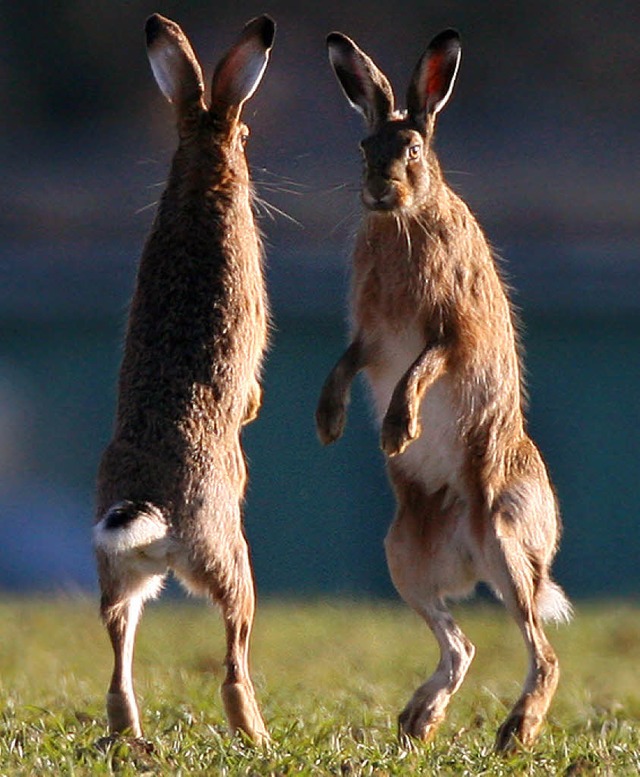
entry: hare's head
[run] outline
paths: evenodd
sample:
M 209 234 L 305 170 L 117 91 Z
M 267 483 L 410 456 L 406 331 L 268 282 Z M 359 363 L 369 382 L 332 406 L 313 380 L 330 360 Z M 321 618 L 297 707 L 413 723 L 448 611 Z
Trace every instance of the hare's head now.
M 407 91 L 407 110 L 401 113 L 395 109 L 393 91 L 387 78 L 367 55 L 347 36 L 336 32 L 330 34 L 327 39 L 330 62 L 347 99 L 364 117 L 370 134 L 361 143 L 365 166 L 362 198 L 365 206 L 372 211 L 417 211 L 429 198 L 434 170 L 431 143 L 437 114 L 446 104 L 451 94 L 459 65 L 461 51 L 458 33 L 447 29 L 434 38 L 416 66 Z
M 244 104 L 257 89 L 266 68 L 275 33 L 275 24 L 270 17 L 263 15 L 248 22 L 237 41 L 216 66 L 212 81 L 210 105 L 205 102 L 205 90 L 201 67 L 186 36 L 176 23 L 155 13 L 148 18 L 145 27 L 148 55 L 155 78 L 162 92 L 175 109 L 178 130 L 182 146 L 199 147 L 204 150 L 224 145 L 232 154 L 241 153 L 249 131 L 239 118 Z

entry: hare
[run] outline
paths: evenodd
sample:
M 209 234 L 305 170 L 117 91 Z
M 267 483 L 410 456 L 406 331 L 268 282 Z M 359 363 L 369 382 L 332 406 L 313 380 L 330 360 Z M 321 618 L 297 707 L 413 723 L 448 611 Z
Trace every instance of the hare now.
M 432 144 L 436 117 L 450 98 L 462 54 L 458 33 L 448 29 L 434 38 L 417 64 L 409 84 L 406 112 L 395 110 L 393 90 L 384 74 L 352 40 L 337 31 L 327 36 L 329 59 L 349 103 L 364 115 L 369 135 L 361 143 L 364 160 L 362 199 L 365 212 L 354 249 L 351 299 L 352 341 L 325 381 L 315 415 L 320 442 L 333 443 L 343 432 L 351 383 L 360 370 L 366 371 L 398 509 L 384 542 L 390 575 L 401 597 L 424 619 L 435 635 L 442 656 L 433 675 L 417 689 L 399 717 L 399 734 L 403 740 L 428 740 L 444 717 L 451 698 L 463 680 L 476 650 L 452 618 L 444 600 L 470 593 L 479 581 L 485 581 L 501 598 L 521 629 L 531 661 L 522 694 L 496 735 L 497 750 L 513 749 L 517 741 L 529 746 L 537 737 L 558 681 L 558 660 L 542 628 L 541 619 L 568 619 L 572 608 L 559 586 L 550 579 L 550 565 L 557 548 L 561 524 L 556 501 L 542 457 L 525 430 L 523 390 L 513 313 L 485 236 L 466 205 L 446 184 Z
M 257 88 L 267 66 L 275 32 L 274 22 L 266 15 L 252 20 L 217 66 L 212 81 L 210 106 L 205 102 L 202 72 L 188 40 L 178 25 L 156 13 L 145 22 L 148 56 L 158 85 L 175 110 L 179 141 L 164 194 L 140 261 L 119 380 L 119 393 L 114 435 L 103 456 L 98 475 L 96 521 L 93 534 L 101 592 L 101 614 L 111 639 L 115 662 L 106 702 L 110 731 L 142 735 L 133 685 L 132 662 L 136 628 L 145 600 L 157 595 L 169 570 L 192 592 L 210 597 L 221 609 L 226 629 L 226 673 L 221 693 L 232 733 L 239 730 L 259 744 L 268 738 L 249 674 L 248 653 L 255 603 L 253 574 L 242 522 L 242 503 L 247 477 L 240 437 L 241 427 L 255 418 L 261 404 L 260 370 L 267 339 L 268 314 L 263 275 L 261 243 L 252 212 L 252 189 L 244 149 L 249 130 L 240 120 L 241 109 Z

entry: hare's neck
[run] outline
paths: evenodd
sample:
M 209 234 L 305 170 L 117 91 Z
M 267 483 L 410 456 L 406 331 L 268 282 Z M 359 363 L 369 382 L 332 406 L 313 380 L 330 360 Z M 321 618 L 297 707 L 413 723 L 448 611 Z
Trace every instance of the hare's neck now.
M 448 189 L 437 201 L 415 213 L 371 213 L 365 219 L 354 251 L 354 267 L 356 280 L 374 276 L 390 288 L 403 287 L 420 297 L 421 289 L 430 288 L 435 296 L 449 299 L 454 292 L 457 277 L 461 272 L 471 273 L 489 265 L 492 260 L 485 240 L 474 218 L 462 201 Z
M 243 153 L 232 153 L 226 148 L 215 148 L 200 150 L 194 153 L 189 148 L 179 150 L 174 158 L 168 185 L 161 204 L 161 211 L 165 217 L 177 216 L 182 217 L 186 214 L 200 214 L 204 222 L 214 219 L 214 223 L 223 224 L 228 220 L 238 219 L 252 222 L 251 200 L 252 192 L 247 165 Z
M 140 271 L 141 275 L 163 273 L 189 278 L 199 267 L 205 283 L 209 272 L 218 272 L 222 267 L 236 279 L 247 275 L 261 280 L 261 245 L 251 206 L 251 190 L 244 160 L 244 169 L 236 170 L 223 158 L 213 160 L 183 159 L 176 155 L 168 184 L 163 196 L 141 260 Z

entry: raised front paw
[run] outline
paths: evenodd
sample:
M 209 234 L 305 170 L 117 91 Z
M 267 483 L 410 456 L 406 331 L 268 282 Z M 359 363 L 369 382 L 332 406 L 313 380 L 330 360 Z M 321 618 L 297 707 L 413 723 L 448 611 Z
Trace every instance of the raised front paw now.
M 383 421 L 380 441 L 381 447 L 387 456 L 392 457 L 402 453 L 410 443 L 418 437 L 420 433 L 420 426 L 416 415 L 410 413 L 408 407 L 401 411 L 397 412 L 390 408 Z
M 334 442 L 342 436 L 346 420 L 346 408 L 344 403 L 335 401 L 327 392 L 323 391 L 319 400 L 315 415 L 317 432 L 320 440 L 323 445 L 327 445 Z

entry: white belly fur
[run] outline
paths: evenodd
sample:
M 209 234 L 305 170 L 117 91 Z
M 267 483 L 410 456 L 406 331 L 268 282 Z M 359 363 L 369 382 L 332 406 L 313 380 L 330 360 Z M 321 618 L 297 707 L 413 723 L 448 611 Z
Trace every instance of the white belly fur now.
M 457 416 L 451 379 L 446 373 L 427 392 L 422 402 L 420 415 L 422 434 L 406 448 L 404 452 L 395 458 L 395 462 L 401 465 L 406 475 L 422 483 L 428 493 L 434 493 L 446 484 L 461 496 L 461 474 L 464 461 L 464 453 L 458 432 Z M 408 329 L 401 332 L 388 332 L 382 337 L 380 359 L 374 375 L 368 374 L 379 426 L 384 418 L 393 392 L 399 380 L 424 348 L 424 341 L 417 329 Z
M 412 531 L 407 536 L 404 523 L 396 519 L 390 527 L 385 543 L 388 564 L 393 581 L 402 597 L 419 612 L 424 602 L 449 597 L 457 598 L 469 595 L 479 578 L 473 556 L 474 544 L 469 535 L 466 494 L 463 479 L 464 449 L 459 436 L 452 377 L 445 374 L 427 392 L 420 407 L 421 433 L 393 462 L 401 466 L 406 476 L 423 485 L 429 495 L 447 486 L 447 503 L 459 505 L 450 515 L 451 522 L 441 537 L 441 542 L 424 547 L 417 546 Z M 379 425 L 381 424 L 398 381 L 424 348 L 424 342 L 417 329 L 396 333 L 385 333 L 382 344 L 381 358 L 374 375 L 368 375 Z

